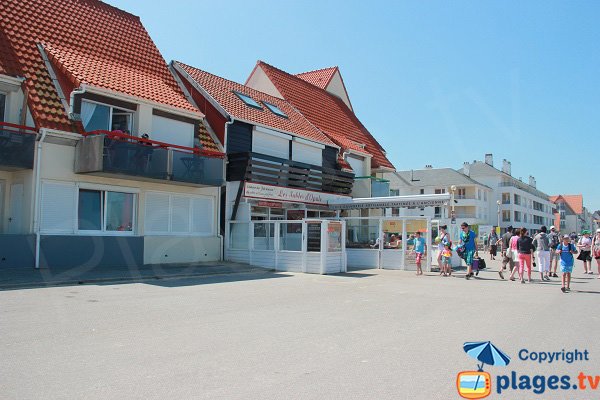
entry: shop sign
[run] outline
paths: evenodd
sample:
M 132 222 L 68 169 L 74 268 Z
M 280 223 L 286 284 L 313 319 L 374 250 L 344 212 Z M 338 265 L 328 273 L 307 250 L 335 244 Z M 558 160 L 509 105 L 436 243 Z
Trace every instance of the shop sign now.
M 283 207 L 282 203 L 277 202 L 263 201 L 259 201 L 257 204 L 257 206 L 261 207 L 278 208 L 283 208 Z
M 282 187 L 246 182 L 244 186 L 244 196 L 250 198 L 256 198 L 268 200 L 273 200 L 289 202 L 325 205 L 332 200 L 347 199 L 347 197 L 328 193 Z

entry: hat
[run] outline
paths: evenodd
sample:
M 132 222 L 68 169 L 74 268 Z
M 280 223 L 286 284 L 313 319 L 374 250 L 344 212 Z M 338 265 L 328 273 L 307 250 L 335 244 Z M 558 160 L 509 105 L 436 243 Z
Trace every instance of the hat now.
M 581 234 L 583 235 L 590 234 L 591 234 L 591 231 L 586 229 L 587 230 L 583 230 Z
M 565 239 L 570 239 L 570 236 L 565 234 L 565 236 L 564 234 L 562 238 Z
M 550 229 L 552 230 L 556 229 L 555 226 L 551 226 Z
M 600 229 L 599 227 L 596 231 L 596 233 L 600 233 Z

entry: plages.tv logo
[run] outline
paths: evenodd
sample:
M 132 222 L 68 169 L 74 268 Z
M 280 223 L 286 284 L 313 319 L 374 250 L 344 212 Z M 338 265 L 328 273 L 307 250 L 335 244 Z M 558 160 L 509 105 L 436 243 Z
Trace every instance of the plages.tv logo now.
M 481 399 L 487 397 L 492 391 L 491 375 L 483 370 L 484 364 L 495 366 L 507 366 L 510 362 L 510 358 L 503 352 L 495 346 L 489 341 L 483 342 L 468 342 L 464 343 L 463 348 L 467 354 L 481 363 L 477 365 L 477 371 L 463 371 L 458 374 L 456 380 L 457 389 L 460 396 L 467 399 Z

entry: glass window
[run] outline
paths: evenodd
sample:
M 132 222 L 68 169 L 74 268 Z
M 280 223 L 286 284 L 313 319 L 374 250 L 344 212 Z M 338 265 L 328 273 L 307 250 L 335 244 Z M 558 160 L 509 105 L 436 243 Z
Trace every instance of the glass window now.
M 110 129 L 109 125 L 110 115 L 110 107 L 104 105 L 83 101 L 81 102 L 81 117 L 82 123 L 86 132 L 97 130 L 106 130 Z
M 329 222 L 327 229 L 327 244 L 329 252 L 336 252 L 341 251 L 342 227 L 341 223 L 337 222 Z
M 130 133 L 131 129 L 132 113 L 124 112 L 118 110 L 114 110 L 113 112 L 111 124 L 111 130 L 116 131 L 114 130 L 119 130 L 125 133 Z
M 282 117 L 287 118 L 288 118 L 287 114 L 286 114 L 279 108 L 273 104 L 266 102 L 263 101 L 263 104 L 271 111 L 275 114 Z
M 258 102 L 257 102 L 249 96 L 241 93 L 239 92 L 234 91 L 233 93 L 237 95 L 246 105 L 262 110 L 262 108 Z
M 133 231 L 134 194 L 129 193 L 111 192 L 106 192 L 106 231 L 122 231 L 129 232 Z
M 79 192 L 78 209 L 78 230 L 94 230 L 98 231 L 102 230 L 102 224 L 103 218 L 102 214 L 103 206 L 102 191 L 90 190 L 85 190 L 81 189 Z
M 0 122 L 5 122 L 5 112 L 6 100 L 6 96 L 4 93 L 0 93 Z

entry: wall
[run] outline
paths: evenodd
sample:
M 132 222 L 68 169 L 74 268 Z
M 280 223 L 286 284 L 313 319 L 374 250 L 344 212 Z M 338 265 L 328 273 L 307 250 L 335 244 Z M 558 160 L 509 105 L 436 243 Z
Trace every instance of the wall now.
M 144 264 L 159 264 L 182 263 L 189 263 L 220 260 L 221 251 L 221 240 L 217 237 L 196 237 L 174 236 L 144 236 L 144 253 L 143 260 Z
M 327 92 L 331 93 L 338 97 L 340 97 L 343 102 L 347 105 L 350 110 L 353 110 L 347 93 L 344 86 L 339 70 L 334 74 L 334 75 L 326 88 Z
M 0 234 L 0 268 L 25 268 L 34 266 L 35 248 L 35 235 L 18 235 Z

